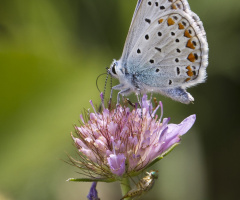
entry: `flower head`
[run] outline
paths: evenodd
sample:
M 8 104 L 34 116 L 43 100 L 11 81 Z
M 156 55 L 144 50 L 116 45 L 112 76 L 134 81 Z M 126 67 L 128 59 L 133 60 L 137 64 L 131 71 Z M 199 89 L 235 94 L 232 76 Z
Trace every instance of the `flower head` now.
M 130 175 L 135 176 L 162 158 L 180 142 L 180 137 L 188 131 L 195 122 L 196 116 L 192 115 L 185 119 L 179 124 L 168 124 L 171 118 L 164 118 L 162 121 L 162 113 L 159 119 L 156 113 L 160 106 L 162 111 L 162 105 L 161 101 L 154 109 L 150 100 L 147 99 L 147 94 L 142 97 L 139 109 L 137 106 L 131 110 L 129 107 L 120 105 L 111 110 L 103 107 L 103 111 L 101 113 L 97 113 L 91 101 L 90 102 L 93 108 L 94 112 L 89 113 L 89 119 L 86 123 L 82 115 L 80 117 L 83 125 L 75 127 L 77 137 L 72 136 L 75 144 L 78 149 L 80 157 L 80 160 L 76 160 L 70 157 L 71 162 L 76 166 L 83 170 L 85 174 L 90 176 L 96 180 L 105 179 L 103 180 L 114 181 Z

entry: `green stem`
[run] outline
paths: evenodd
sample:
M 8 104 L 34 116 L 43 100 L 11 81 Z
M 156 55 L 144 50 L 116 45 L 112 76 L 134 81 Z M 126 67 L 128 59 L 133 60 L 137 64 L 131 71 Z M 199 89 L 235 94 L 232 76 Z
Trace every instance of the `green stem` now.
M 126 195 L 129 190 L 131 189 L 130 184 L 129 178 L 123 178 L 120 183 L 122 194 L 122 196 Z M 130 198 L 125 198 L 125 200 L 130 200 Z

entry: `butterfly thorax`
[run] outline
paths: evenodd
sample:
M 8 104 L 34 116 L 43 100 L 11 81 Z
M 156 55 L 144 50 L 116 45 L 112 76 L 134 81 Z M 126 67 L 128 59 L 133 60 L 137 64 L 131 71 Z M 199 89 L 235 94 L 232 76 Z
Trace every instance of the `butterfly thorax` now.
M 119 88 L 121 90 L 127 89 L 132 92 L 132 91 L 139 92 L 143 92 L 146 90 L 145 88 L 139 79 L 140 76 L 139 76 L 138 72 L 130 71 L 128 70 L 126 66 L 122 66 L 122 64 L 121 60 L 115 61 L 117 60 L 114 60 L 109 70 L 109 71 L 113 77 L 118 79 L 120 83 Z

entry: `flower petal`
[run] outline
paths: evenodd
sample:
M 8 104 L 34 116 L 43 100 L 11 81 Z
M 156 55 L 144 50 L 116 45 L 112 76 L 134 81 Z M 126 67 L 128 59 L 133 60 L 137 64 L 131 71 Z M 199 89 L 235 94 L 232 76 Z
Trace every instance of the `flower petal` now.
M 96 189 L 97 183 L 98 182 L 93 182 L 88 195 L 87 196 L 88 199 L 91 200 L 99 200 L 98 195 L 98 193 Z
M 181 136 L 185 134 L 192 126 L 194 123 L 196 119 L 196 115 L 194 114 L 192 115 L 191 115 L 183 120 L 180 124 L 176 125 L 177 124 L 169 124 L 168 127 L 168 131 L 170 135 L 169 136 L 175 135 L 179 135 Z
M 164 141 L 160 149 L 161 154 L 173 145 L 180 142 L 180 136 L 184 135 L 192 126 L 194 123 L 196 119 L 196 115 L 191 115 L 185 119 L 179 124 L 168 124 L 168 127 L 163 135 L 165 136 Z
M 125 162 L 126 158 L 124 154 L 120 154 L 116 155 L 114 154 L 112 154 L 107 158 L 108 162 L 108 163 L 112 172 L 113 173 L 119 176 L 122 176 L 125 171 Z

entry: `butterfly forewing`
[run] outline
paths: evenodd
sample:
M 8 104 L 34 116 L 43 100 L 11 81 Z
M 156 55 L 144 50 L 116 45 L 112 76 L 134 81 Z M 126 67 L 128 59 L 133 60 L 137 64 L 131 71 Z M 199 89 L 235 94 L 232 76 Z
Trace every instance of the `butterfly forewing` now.
M 153 21 L 166 12 L 170 10 L 185 10 L 189 8 L 187 1 L 173 0 L 139 0 L 136 7 L 131 24 L 127 38 L 125 43 L 124 50 L 122 56 L 122 60 L 126 60 L 131 50 L 136 42 L 149 26 L 150 24 L 149 22 Z

